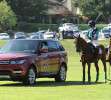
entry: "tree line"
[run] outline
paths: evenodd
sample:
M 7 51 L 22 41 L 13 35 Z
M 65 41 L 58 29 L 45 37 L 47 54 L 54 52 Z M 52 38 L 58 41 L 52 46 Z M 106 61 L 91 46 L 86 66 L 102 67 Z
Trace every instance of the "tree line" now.
M 2 30 L 6 30 L 10 29 L 18 24 L 16 23 L 20 21 L 32 22 L 34 21 L 35 23 L 34 19 L 36 20 L 38 17 L 46 15 L 46 13 L 49 7 L 48 4 L 50 0 L 0 0 L 0 31 Z M 109 22 L 111 19 L 111 0 L 72 0 L 73 4 L 73 6 L 80 8 L 80 10 L 82 13 L 81 17 L 82 16 L 85 16 L 89 18 L 90 19 L 94 19 L 99 15 L 101 15 L 101 18 L 98 20 L 105 22 Z M 57 1 L 61 2 L 64 0 L 58 0 Z
M 74 6 L 79 7 L 81 11 L 83 16 L 86 16 L 90 19 L 95 19 L 98 15 L 102 15 L 101 16 L 99 20 L 105 22 L 110 22 L 111 18 L 111 9 L 110 11 L 111 7 L 111 0 L 73 0 Z
M 11 29 L 12 27 L 17 25 L 17 22 L 22 21 L 29 21 L 35 18 L 36 18 L 36 16 L 44 15 L 46 12 L 48 8 L 48 0 L 0 0 L 0 31 L 5 30 Z

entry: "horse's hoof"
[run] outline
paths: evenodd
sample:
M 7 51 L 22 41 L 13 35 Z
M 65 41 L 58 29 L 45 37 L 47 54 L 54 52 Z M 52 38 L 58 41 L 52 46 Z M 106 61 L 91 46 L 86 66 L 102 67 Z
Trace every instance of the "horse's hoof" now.
M 85 84 L 85 81 L 81 82 L 84 84 Z
M 105 80 L 105 83 L 107 83 L 107 80 Z
M 107 77 L 106 79 L 105 77 L 105 83 L 109 82 L 108 81 Z
M 96 80 L 95 83 L 98 83 L 98 80 Z
M 91 83 L 89 80 L 88 82 L 89 86 Z
M 89 86 L 91 83 L 92 82 L 88 82 Z

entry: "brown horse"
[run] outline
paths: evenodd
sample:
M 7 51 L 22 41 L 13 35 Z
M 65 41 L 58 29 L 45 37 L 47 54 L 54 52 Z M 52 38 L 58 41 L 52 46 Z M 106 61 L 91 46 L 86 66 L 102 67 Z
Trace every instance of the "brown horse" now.
M 83 83 L 85 83 L 85 73 L 86 63 L 88 66 L 88 83 L 92 82 L 91 81 L 91 78 L 90 73 L 91 63 L 94 63 L 95 64 L 96 72 L 96 81 L 94 82 L 98 82 L 99 76 L 99 71 L 98 60 L 100 59 L 102 62 L 104 67 L 105 77 L 105 81 L 106 83 L 107 75 L 106 60 L 106 51 L 104 46 L 103 45 L 99 45 L 96 49 L 95 47 L 93 52 L 92 47 L 94 47 L 90 45 L 92 44 L 87 43 L 84 39 L 80 37 L 80 35 L 77 37 L 75 37 L 75 44 L 76 50 L 77 52 L 81 52 L 81 59 L 83 70 Z M 101 49 L 101 54 L 99 53 L 99 49 Z

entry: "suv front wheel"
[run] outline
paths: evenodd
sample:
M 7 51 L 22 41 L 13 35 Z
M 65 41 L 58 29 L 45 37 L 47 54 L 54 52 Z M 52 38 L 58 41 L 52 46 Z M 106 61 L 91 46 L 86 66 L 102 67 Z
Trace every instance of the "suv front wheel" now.
M 34 68 L 32 66 L 28 71 L 28 72 L 23 82 L 25 84 L 30 85 L 34 85 L 36 82 L 36 72 Z
M 66 78 L 66 68 L 63 64 L 60 68 L 59 72 L 58 73 L 55 78 L 55 81 L 58 82 L 65 82 Z

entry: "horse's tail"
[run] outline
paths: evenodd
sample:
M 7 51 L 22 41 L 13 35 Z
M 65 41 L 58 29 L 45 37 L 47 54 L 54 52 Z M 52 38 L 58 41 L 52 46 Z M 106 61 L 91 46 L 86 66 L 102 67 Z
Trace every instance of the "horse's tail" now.
M 105 54 L 106 58 L 106 62 L 109 62 L 110 66 L 111 64 L 111 53 L 109 49 L 110 48 L 105 48 L 104 45 L 99 45 L 99 46 L 102 50 L 103 54 Z
M 111 64 L 111 53 L 110 48 L 106 48 L 107 54 L 107 56 L 106 61 L 109 62 L 110 66 Z
M 105 49 L 104 45 L 100 44 L 99 47 L 100 49 L 101 47 L 102 53 L 107 54 L 108 52 L 106 48 Z
M 111 66 L 111 53 L 108 58 L 108 61 Z
M 101 49 L 105 49 L 104 45 L 100 44 L 99 46 Z

